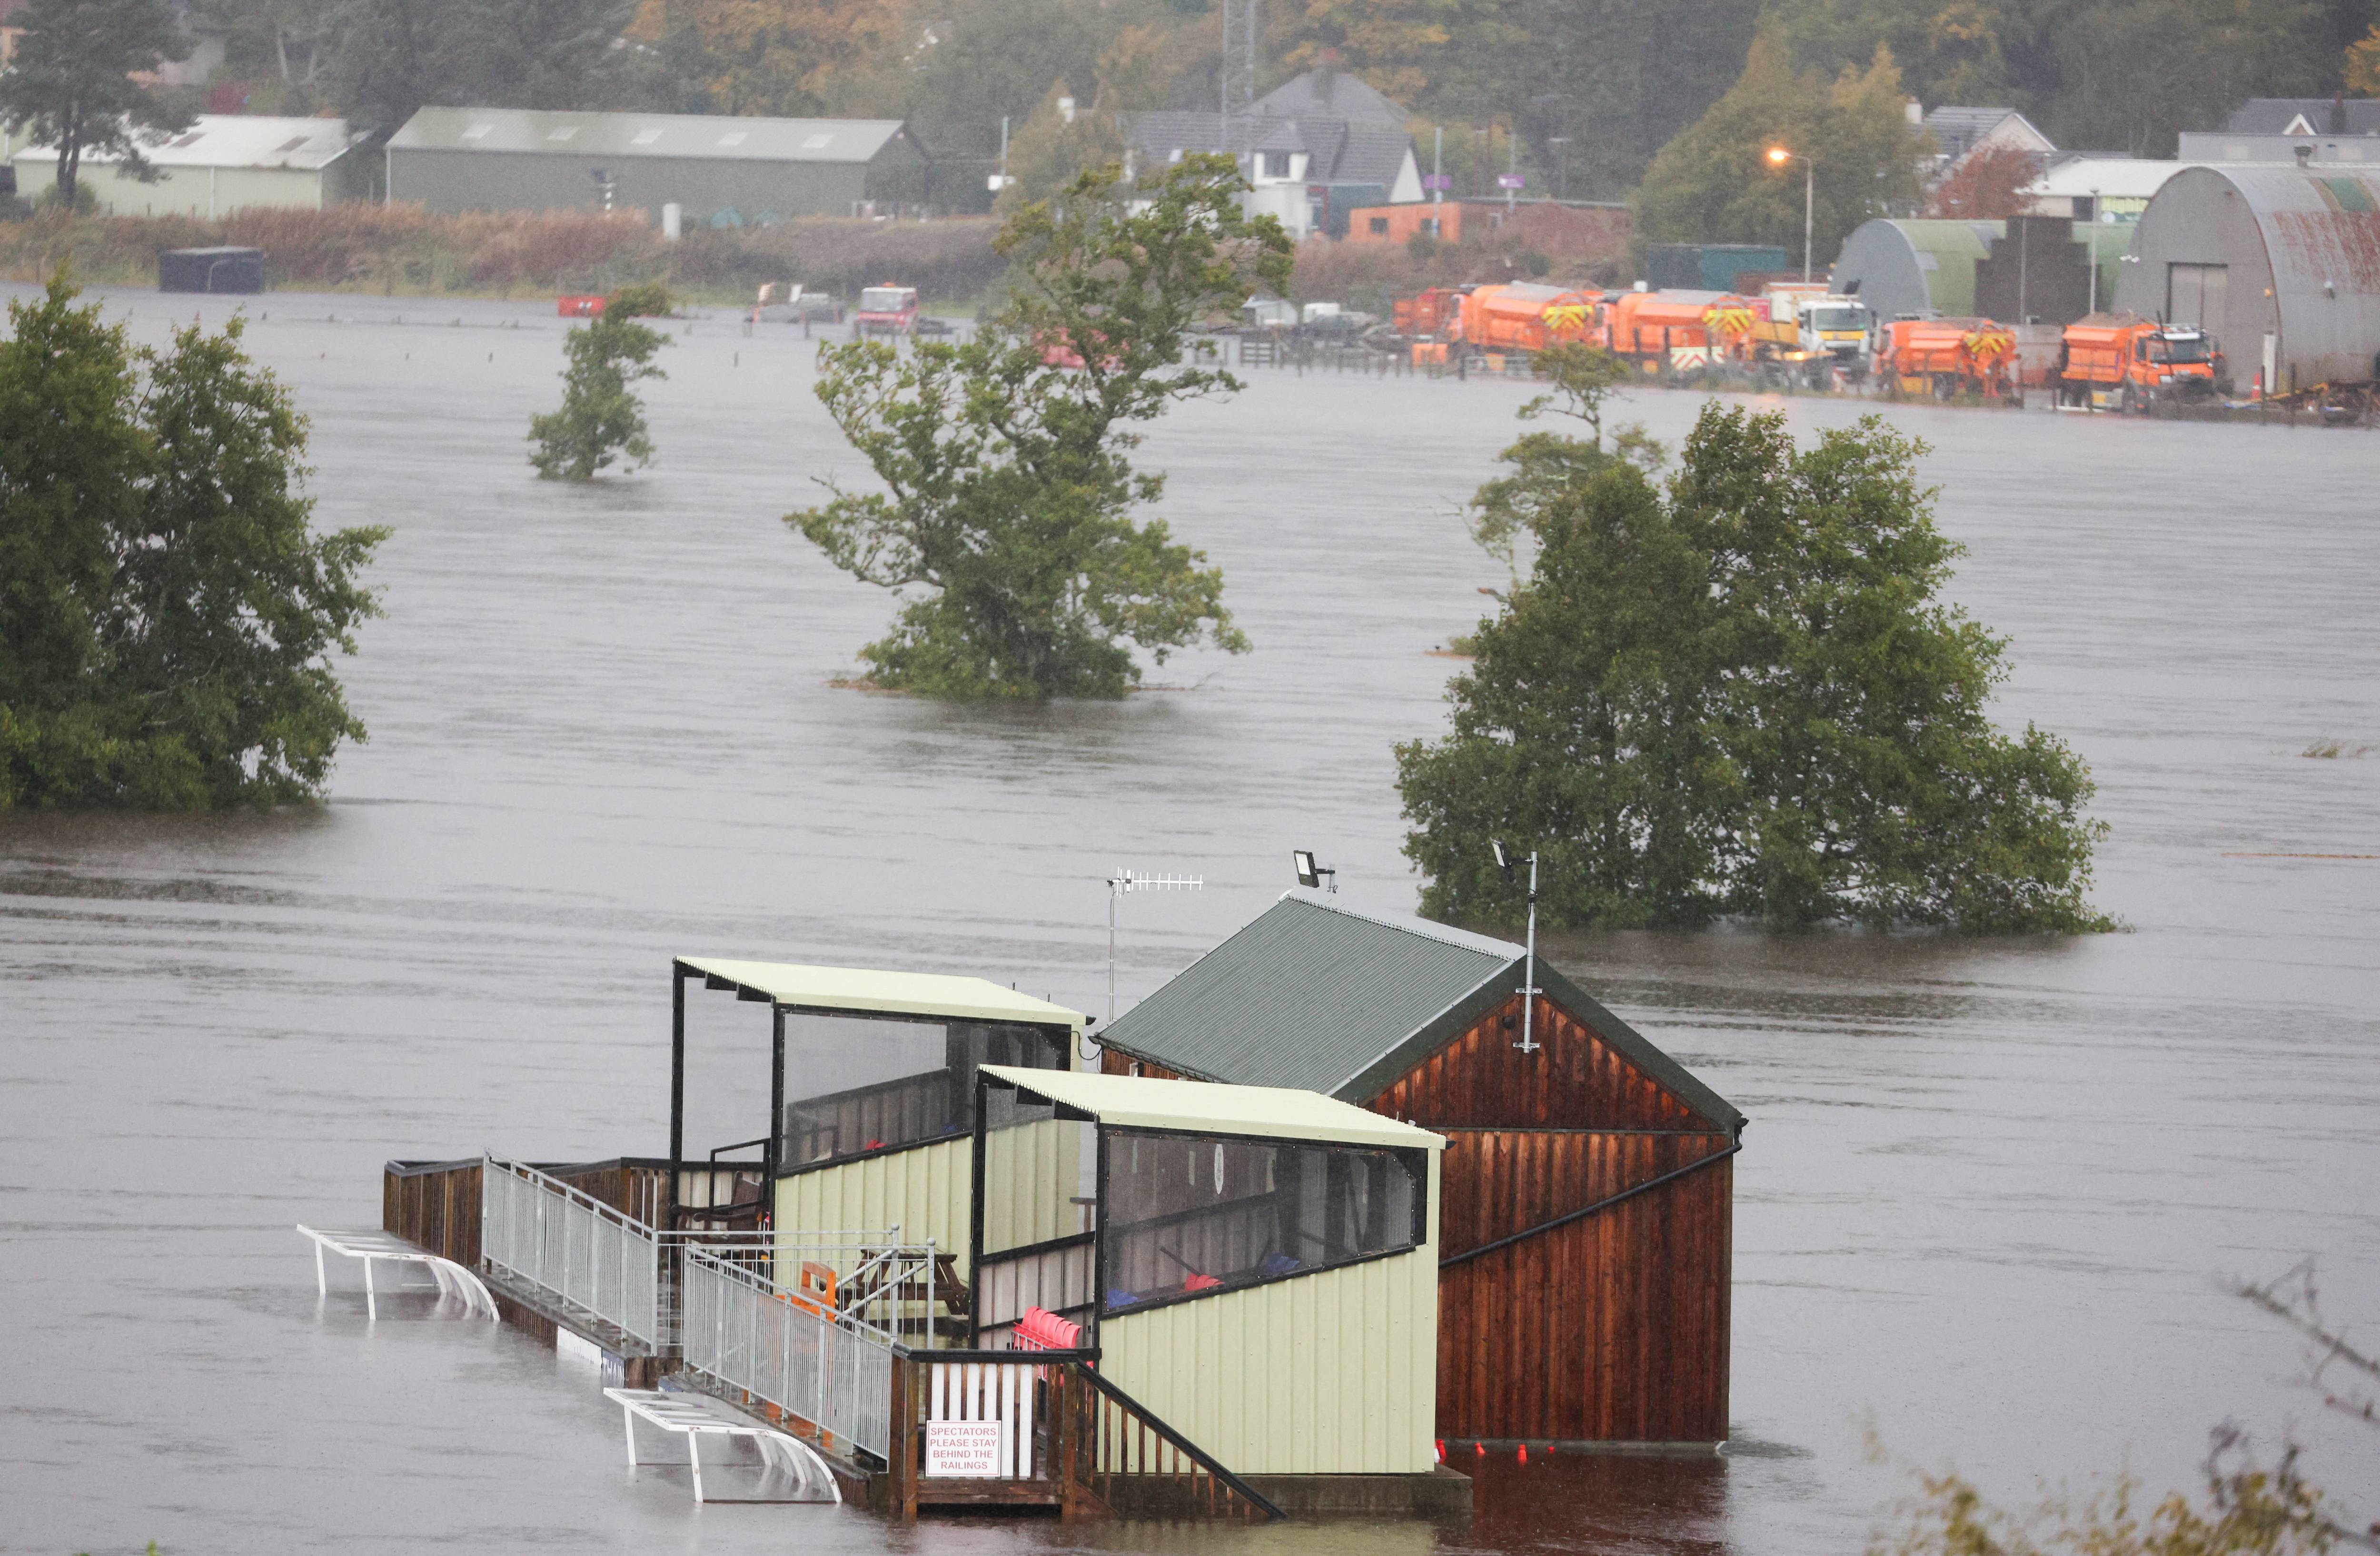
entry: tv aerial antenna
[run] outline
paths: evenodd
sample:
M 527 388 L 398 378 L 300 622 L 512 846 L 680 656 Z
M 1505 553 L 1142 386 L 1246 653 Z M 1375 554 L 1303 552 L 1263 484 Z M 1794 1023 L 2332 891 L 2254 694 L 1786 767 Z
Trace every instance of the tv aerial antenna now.
M 1201 877 L 1170 874 L 1138 874 L 1128 869 L 1120 869 L 1106 880 L 1110 891 L 1108 918 L 1108 991 L 1107 1021 L 1112 1023 L 1116 1015 L 1117 905 L 1125 894 L 1135 892 L 1155 891 L 1196 891 L 1204 888 Z
M 1544 1046 L 1533 1041 L 1533 1018 L 1535 1001 L 1541 991 L 1534 983 L 1535 943 L 1538 883 L 1538 853 L 1534 849 L 1528 854 L 1527 936 L 1523 981 L 1519 993 L 1523 1001 L 1522 1040 L 1513 1046 L 1523 1053 L 1536 1053 Z M 1518 856 L 1500 840 L 1490 841 L 1495 863 L 1506 884 L 1514 884 Z

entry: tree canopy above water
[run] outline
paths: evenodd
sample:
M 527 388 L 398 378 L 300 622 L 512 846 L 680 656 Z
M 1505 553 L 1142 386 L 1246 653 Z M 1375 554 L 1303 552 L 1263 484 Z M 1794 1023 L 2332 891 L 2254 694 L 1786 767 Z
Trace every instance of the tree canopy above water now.
M 1534 530 L 1535 564 L 1501 614 L 1480 625 L 1474 669 L 1452 683 L 1452 732 L 1399 748 L 1400 787 L 1413 829 L 1405 849 L 1425 872 L 1424 912 L 1458 921 L 1511 918 L 1518 901 L 1489 858 L 1490 838 L 1544 853 L 1542 910 L 1558 926 L 1686 927 L 1736 915 L 1787 928 L 1832 921 L 1948 925 L 1981 931 L 2082 930 L 2107 927 L 2087 901 L 2092 845 L 2104 829 L 2082 814 L 2093 792 L 2086 767 L 2060 739 L 2036 729 L 2004 736 L 1986 717 L 2006 643 L 1937 597 L 1959 549 L 1937 530 L 1913 464 L 1924 449 L 1873 417 L 1797 450 L 1779 416 L 1708 407 L 1665 491 L 1620 456 L 1515 447 L 1558 484 L 1508 507 Z
M 10 303 L 11 338 L 0 344 L 0 807 L 197 809 L 318 797 L 339 742 L 365 736 L 327 663 L 331 650 L 354 651 L 353 628 L 376 607 L 357 576 L 385 531 L 357 528 L 318 536 L 308 528 L 313 501 L 301 493 L 307 427 L 282 385 L 244 356 L 238 318 L 214 335 L 188 325 L 161 352 L 137 350 L 59 275 L 38 304 Z

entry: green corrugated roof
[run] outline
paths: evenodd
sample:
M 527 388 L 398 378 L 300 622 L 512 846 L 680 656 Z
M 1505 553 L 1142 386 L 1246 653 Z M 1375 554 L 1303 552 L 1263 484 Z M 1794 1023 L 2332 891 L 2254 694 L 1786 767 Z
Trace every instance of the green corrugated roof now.
M 1196 1078 L 1230 1084 L 1307 1088 L 1359 1104 L 1369 1100 L 1520 988 L 1524 953 L 1519 945 L 1411 917 L 1358 910 L 1321 893 L 1293 891 L 1098 1035 L 1102 1045 Z M 1742 1124 L 1742 1114 L 1645 1038 L 1540 959 L 1536 980 L 1548 997 L 1588 1025 L 1697 1112 L 1730 1132 Z
M 1928 293 L 1936 312 L 1949 318 L 1972 314 L 1974 308 L 1974 268 L 1977 261 L 1988 256 L 1990 241 L 2006 235 L 2006 222 L 1949 219 L 1906 219 L 1894 222 L 1919 258 L 1920 267 L 1926 276 Z
M 419 109 L 390 140 L 392 149 L 601 155 L 607 157 L 823 163 L 867 163 L 891 141 L 906 134 L 901 120 L 820 119 L 434 106 Z

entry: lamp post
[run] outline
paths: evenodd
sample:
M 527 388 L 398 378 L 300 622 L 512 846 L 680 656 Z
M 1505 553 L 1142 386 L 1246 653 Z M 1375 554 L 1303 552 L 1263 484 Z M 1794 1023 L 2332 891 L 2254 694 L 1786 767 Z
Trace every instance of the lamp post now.
M 1810 158 L 1781 146 L 1773 146 L 1766 152 L 1767 161 L 1774 166 L 1781 170 L 1793 161 L 1803 162 L 1805 171 L 1804 247 L 1802 280 L 1806 284 L 1811 280 L 1814 220 L 1814 164 Z

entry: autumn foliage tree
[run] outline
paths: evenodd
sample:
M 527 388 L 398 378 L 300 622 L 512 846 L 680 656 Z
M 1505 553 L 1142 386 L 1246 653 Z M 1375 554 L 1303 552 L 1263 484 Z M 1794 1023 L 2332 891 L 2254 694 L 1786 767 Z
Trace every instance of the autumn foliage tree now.
M 1932 192 L 1925 213 L 1930 217 L 1972 220 L 2002 220 L 2023 213 L 2029 202 L 2020 191 L 2039 177 L 2040 161 L 2035 153 L 2015 147 L 1985 147 L 1973 152 L 1955 164 Z

